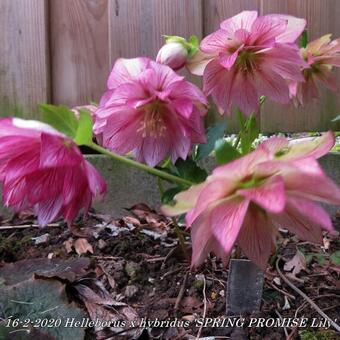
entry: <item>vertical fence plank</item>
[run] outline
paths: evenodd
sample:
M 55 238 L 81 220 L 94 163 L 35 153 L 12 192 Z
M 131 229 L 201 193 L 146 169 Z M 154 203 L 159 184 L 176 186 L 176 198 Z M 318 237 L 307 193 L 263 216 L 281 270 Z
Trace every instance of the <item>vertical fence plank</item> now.
M 260 0 L 204 0 L 204 20 L 203 18 L 204 36 L 209 34 L 218 29 L 221 22 L 226 19 L 237 14 L 242 11 L 247 10 L 260 10 Z M 227 118 L 227 131 L 231 133 L 232 132 L 238 132 L 239 128 L 239 124 L 235 114 L 232 116 Z M 214 117 L 210 117 L 212 121 L 218 121 L 225 118 L 218 115 Z
M 196 34 L 200 39 L 202 36 L 202 4 L 201 0 L 128 0 L 110 0 L 110 13 L 109 17 L 110 23 L 110 62 L 112 66 L 115 60 L 120 57 L 129 58 L 140 56 L 147 56 L 154 59 L 159 49 L 164 43 L 163 35 L 178 35 L 187 38 L 191 35 Z M 186 76 L 188 80 L 200 85 L 200 77 L 192 76 L 186 71 L 179 72 Z
M 340 130 L 340 123 L 331 122 L 331 120 L 340 113 L 340 98 L 339 94 L 333 94 L 329 90 L 323 89 L 321 91 L 320 101 L 312 101 L 302 108 L 295 108 L 292 104 L 284 106 L 272 103 L 266 103 L 265 109 L 261 116 L 261 121 L 262 131 L 268 132 L 287 131 L 293 132 L 304 131 L 312 131 L 316 130 L 321 131 L 329 129 Z M 314 39 L 328 33 L 333 33 L 333 37 L 336 38 L 340 36 L 340 22 L 338 19 L 340 16 L 340 8 L 338 0 L 289 0 L 285 1 L 275 0 L 262 0 L 262 14 L 275 13 L 284 13 L 306 18 L 308 23 L 307 30 L 308 28 L 309 39 Z M 340 87 L 340 72 L 336 71 L 338 82 Z
M 47 2 L 44 0 L 0 0 L 0 100 L 0 116 L 19 114 L 23 112 L 30 114 L 25 117 L 37 117 L 39 116 L 36 104 L 40 102 L 46 102 L 49 98 L 50 87 L 48 73 L 48 54 L 47 31 Z
M 53 103 L 64 104 L 71 106 L 86 104 L 93 100 L 98 101 L 105 87 L 106 80 L 109 70 L 108 17 L 108 0 L 51 0 L 51 46 L 52 80 L 53 84 L 52 89 L 52 97 Z
M 110 23 L 111 65 L 118 57 L 124 57 L 129 58 L 144 55 L 155 59 L 158 50 L 163 45 L 164 41 L 162 35 L 178 35 L 188 37 L 194 33 L 201 38 L 202 32 L 202 7 L 201 0 L 140 0 L 110 0 Z

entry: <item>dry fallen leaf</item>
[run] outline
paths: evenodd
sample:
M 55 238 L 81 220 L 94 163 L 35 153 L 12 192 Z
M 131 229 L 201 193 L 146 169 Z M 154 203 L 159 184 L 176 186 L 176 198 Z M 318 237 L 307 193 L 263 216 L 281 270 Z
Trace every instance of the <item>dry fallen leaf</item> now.
M 86 238 L 80 238 L 75 241 L 73 245 L 78 255 L 81 255 L 86 253 L 89 252 L 93 254 L 93 248 L 91 244 L 90 245 Z
M 306 263 L 304 255 L 298 250 L 297 251 L 294 257 L 290 260 L 286 262 L 284 266 L 284 270 L 292 273 L 292 276 L 295 276 L 300 273 L 301 270 L 306 270 Z
M 69 239 L 63 242 L 64 247 L 65 246 L 67 253 L 71 253 L 73 250 L 73 238 L 69 238 Z

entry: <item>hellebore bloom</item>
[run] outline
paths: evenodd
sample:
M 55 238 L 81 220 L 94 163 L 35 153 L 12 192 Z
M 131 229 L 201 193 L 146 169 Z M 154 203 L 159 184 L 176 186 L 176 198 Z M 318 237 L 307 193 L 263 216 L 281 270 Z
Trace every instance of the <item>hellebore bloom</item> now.
M 296 143 L 289 142 L 286 138 L 274 137 L 263 143 L 254 151 L 225 165 L 217 167 L 206 181 L 176 195 L 174 206 L 164 206 L 162 209 L 165 214 L 171 216 L 186 213 L 186 222 L 191 228 L 192 245 L 193 249 L 192 260 L 192 266 L 198 266 L 211 251 L 226 263 L 235 243 L 239 244 L 246 256 L 264 270 L 275 243 L 275 238 L 278 227 L 283 227 L 296 234 L 301 239 L 322 244 L 322 229 L 333 231 L 331 220 L 326 211 L 313 201 L 320 201 L 333 204 L 340 204 L 340 189 L 324 173 L 318 164 L 316 159 L 327 153 L 334 144 L 334 135 L 329 132 L 316 139 L 300 141 Z
M 274 15 L 258 16 L 257 11 L 244 11 L 233 17 L 222 22 L 219 29 L 206 37 L 201 41 L 200 50 L 188 63 L 187 67 L 192 73 L 203 76 L 203 88 L 207 96 L 211 94 L 221 113 L 230 113 L 233 104 L 248 116 L 259 109 L 259 97 L 263 95 L 280 103 L 288 103 L 290 99 L 287 80 L 304 81 L 300 71 L 305 63 L 299 55 L 295 41 L 302 32 L 306 24 L 305 20 L 285 15 Z
M 340 39 L 331 41 L 331 34 L 327 34 L 307 44 L 306 48 L 301 48 L 300 52 L 303 59 L 307 62 L 307 66 L 302 71 L 305 81 L 301 83 L 294 82 L 290 82 L 290 91 L 291 95 L 295 100 L 296 104 L 304 105 L 309 100 L 320 97 L 317 86 L 318 81 L 324 85 L 329 89 L 333 91 L 337 91 L 336 77 L 331 73 L 333 65 L 334 66 L 340 67 Z
M 105 193 L 106 189 L 106 184 L 100 175 L 92 165 L 84 159 L 79 149 L 73 141 L 50 126 L 41 122 L 14 118 L 5 118 L 0 120 L 0 180 L 3 186 L 3 198 L 4 204 L 18 212 L 25 209 L 32 209 L 38 220 L 39 225 L 44 226 L 56 218 L 63 215 L 69 226 L 82 208 L 86 213 L 94 198 Z
M 178 75 L 168 66 L 159 64 L 147 58 L 136 58 L 134 59 L 118 59 L 115 64 L 108 80 L 108 90 L 103 96 L 96 114 L 96 121 L 94 127 L 94 132 L 101 135 L 103 146 L 123 155 L 131 151 L 137 160 L 146 163 L 153 167 L 170 155 L 174 163 L 179 157 L 185 159 L 190 151 L 192 143 L 205 143 L 205 136 L 203 122 L 203 116 L 206 112 L 207 99 L 195 85 L 188 82 Z
M 188 56 L 188 51 L 187 49 L 182 43 L 178 42 L 170 42 L 162 46 L 157 55 L 156 60 L 158 63 L 163 64 L 168 66 L 172 69 L 176 71 L 184 67 L 186 63 Z

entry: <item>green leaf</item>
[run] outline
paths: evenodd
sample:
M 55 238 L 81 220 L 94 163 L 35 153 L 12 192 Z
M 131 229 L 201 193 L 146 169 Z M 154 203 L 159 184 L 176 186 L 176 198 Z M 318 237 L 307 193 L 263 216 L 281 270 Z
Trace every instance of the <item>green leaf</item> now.
M 340 250 L 337 251 L 330 255 L 330 259 L 332 263 L 336 265 L 340 265 Z
M 78 125 L 78 120 L 73 112 L 68 108 L 64 106 L 58 106 L 47 104 L 40 104 L 39 107 L 43 113 L 42 120 L 46 123 L 50 125 L 59 131 L 72 138 L 76 136 Z
M 185 179 L 189 180 L 195 183 L 199 183 L 204 181 L 205 180 L 207 176 L 207 172 L 203 169 L 198 166 L 193 160 L 188 158 L 188 159 L 184 161 L 184 160 L 180 159 L 177 161 L 175 165 L 180 176 L 181 177 Z
M 200 160 L 204 159 L 209 156 L 212 151 L 214 150 L 215 144 L 216 141 L 224 136 L 224 132 L 226 127 L 225 121 L 221 121 L 212 126 L 207 129 L 207 143 L 205 144 L 199 144 L 196 151 L 195 160 Z
M 243 154 L 250 152 L 252 148 L 252 144 L 257 137 L 258 137 L 260 130 L 260 128 L 256 118 L 256 114 L 252 114 L 249 118 L 245 120 L 240 133 L 241 139 L 241 149 Z
M 300 46 L 301 48 L 305 48 L 307 46 L 308 42 L 308 34 L 307 30 L 304 30 L 300 38 Z
M 215 156 L 218 164 L 224 164 L 229 162 L 241 156 L 241 155 L 237 149 L 230 144 L 230 143 L 223 139 L 220 139 L 215 142 Z
M 199 40 L 197 36 L 195 35 L 191 35 L 188 41 L 188 48 L 189 46 L 188 53 L 188 57 L 190 58 L 194 56 L 198 50 L 199 48 Z
M 84 312 L 73 304 L 69 304 L 65 289 L 65 285 L 59 281 L 34 279 L 21 282 L 14 286 L 7 286 L 3 288 L 0 297 L 1 311 L 3 316 L 10 317 L 12 321 L 18 319 L 23 322 L 30 320 L 37 326 L 38 319 L 45 319 L 46 325 L 43 326 L 42 320 L 39 331 L 47 334 L 46 340 L 52 337 L 56 339 L 83 339 L 85 334 L 84 329 L 79 327 L 64 327 L 67 320 L 81 321 L 86 316 Z M 0 325 L 0 338 L 6 339 L 6 325 L 10 320 L 5 320 Z M 22 339 L 38 339 L 37 333 L 35 336 L 21 332 L 23 335 Z M 21 324 L 15 324 L 11 331 L 19 332 L 23 325 Z M 58 327 L 54 326 L 47 327 L 54 324 L 60 318 L 60 324 Z M 10 334 L 8 339 L 12 339 Z
M 183 188 L 181 187 L 175 187 L 167 190 L 162 194 L 161 200 L 163 204 L 168 204 L 172 202 L 174 198 L 175 195 L 183 190 Z
M 82 145 L 91 144 L 93 135 L 92 130 L 93 124 L 91 116 L 88 110 L 84 109 L 79 109 L 79 115 L 78 126 L 74 140 L 78 145 Z

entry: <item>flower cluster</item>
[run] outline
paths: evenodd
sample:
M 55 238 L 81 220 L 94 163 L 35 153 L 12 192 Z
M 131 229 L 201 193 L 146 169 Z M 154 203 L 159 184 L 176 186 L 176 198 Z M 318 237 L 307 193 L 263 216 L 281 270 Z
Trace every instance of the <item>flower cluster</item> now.
M 197 87 L 178 75 L 168 66 L 159 64 L 147 58 L 137 58 L 133 59 L 120 59 L 116 61 L 107 83 L 108 89 L 102 98 L 96 114 L 96 121 L 93 129 L 97 135 L 101 135 L 102 144 L 111 150 L 123 155 L 131 151 L 137 160 L 146 163 L 150 166 L 154 166 L 169 156 L 174 163 L 178 158 L 186 159 L 193 143 L 205 143 L 205 136 L 203 118 L 206 112 L 207 99 Z
M 90 163 L 85 160 L 80 151 L 73 141 L 50 126 L 41 122 L 24 120 L 17 118 L 6 118 L 0 120 L 0 180 L 3 185 L 3 199 L 6 206 L 18 211 L 31 208 L 37 217 L 39 225 L 44 226 L 58 217 L 63 216 L 70 226 L 77 214 L 82 208 L 86 213 L 94 198 L 105 193 L 106 189 L 106 184 L 97 171 Z
M 321 243 L 323 230 L 333 231 L 330 217 L 315 201 L 340 205 L 340 189 L 324 173 L 316 161 L 334 146 L 334 135 L 329 131 L 320 137 L 293 142 L 281 137 L 273 137 L 261 144 L 254 150 L 254 141 L 259 133 L 256 116 L 265 97 L 283 104 L 292 100 L 301 105 L 318 96 L 317 81 L 336 91 L 335 79 L 331 72 L 333 66 L 340 66 L 340 40 L 331 41 L 330 35 L 326 35 L 299 49 L 296 42 L 306 26 L 306 20 L 290 16 L 274 14 L 261 16 L 255 11 L 245 11 L 222 22 L 218 30 L 210 34 L 199 43 L 197 37 L 192 36 L 187 40 L 177 36 L 166 36 L 166 43 L 159 51 L 155 62 L 147 57 L 116 60 L 107 82 L 107 88 L 98 105 L 78 106 L 71 111 L 64 107 L 45 106 L 49 113 L 47 120 L 53 127 L 43 123 L 15 118 L 0 119 L 0 181 L 3 187 L 3 198 L 5 205 L 17 211 L 30 208 L 37 215 L 39 225 L 44 226 L 56 218 L 63 216 L 70 226 L 81 209 L 86 213 L 95 198 L 106 193 L 106 184 L 90 163 L 86 161 L 77 145 L 86 146 L 176 184 L 166 192 L 168 203 L 174 196 L 175 204 L 162 206 L 163 213 L 170 216 L 186 213 L 186 224 L 190 226 L 193 247 L 192 266 L 198 266 L 212 251 L 226 263 L 235 244 L 239 244 L 245 254 L 260 267 L 264 269 L 274 246 L 278 227 L 286 228 L 306 241 Z M 221 114 L 230 115 L 233 107 L 238 109 L 241 131 L 233 146 L 223 138 L 224 126 L 211 128 L 206 139 L 204 123 L 210 94 Z M 200 159 L 214 151 L 219 165 L 210 176 L 195 163 Z M 176 72 L 185 66 L 193 74 L 203 76 L 203 91 Z
M 227 164 L 216 168 L 206 181 L 178 194 L 175 198 L 176 204 L 162 207 L 163 212 L 167 215 L 174 216 L 186 213 L 186 224 L 191 227 L 191 235 L 193 248 L 192 265 L 197 266 L 212 252 L 226 262 L 230 255 L 235 243 L 239 244 L 246 256 L 264 270 L 275 243 L 275 238 L 278 227 L 283 227 L 298 235 L 301 239 L 317 243 L 322 243 L 321 229 L 333 231 L 331 220 L 326 211 L 312 201 L 320 201 L 340 205 L 340 189 L 323 172 L 316 160 L 328 152 L 334 144 L 334 133 L 328 132 L 319 138 L 304 140 L 297 143 L 291 143 L 286 138 L 274 137 L 259 145 L 257 149 L 243 157 Z

